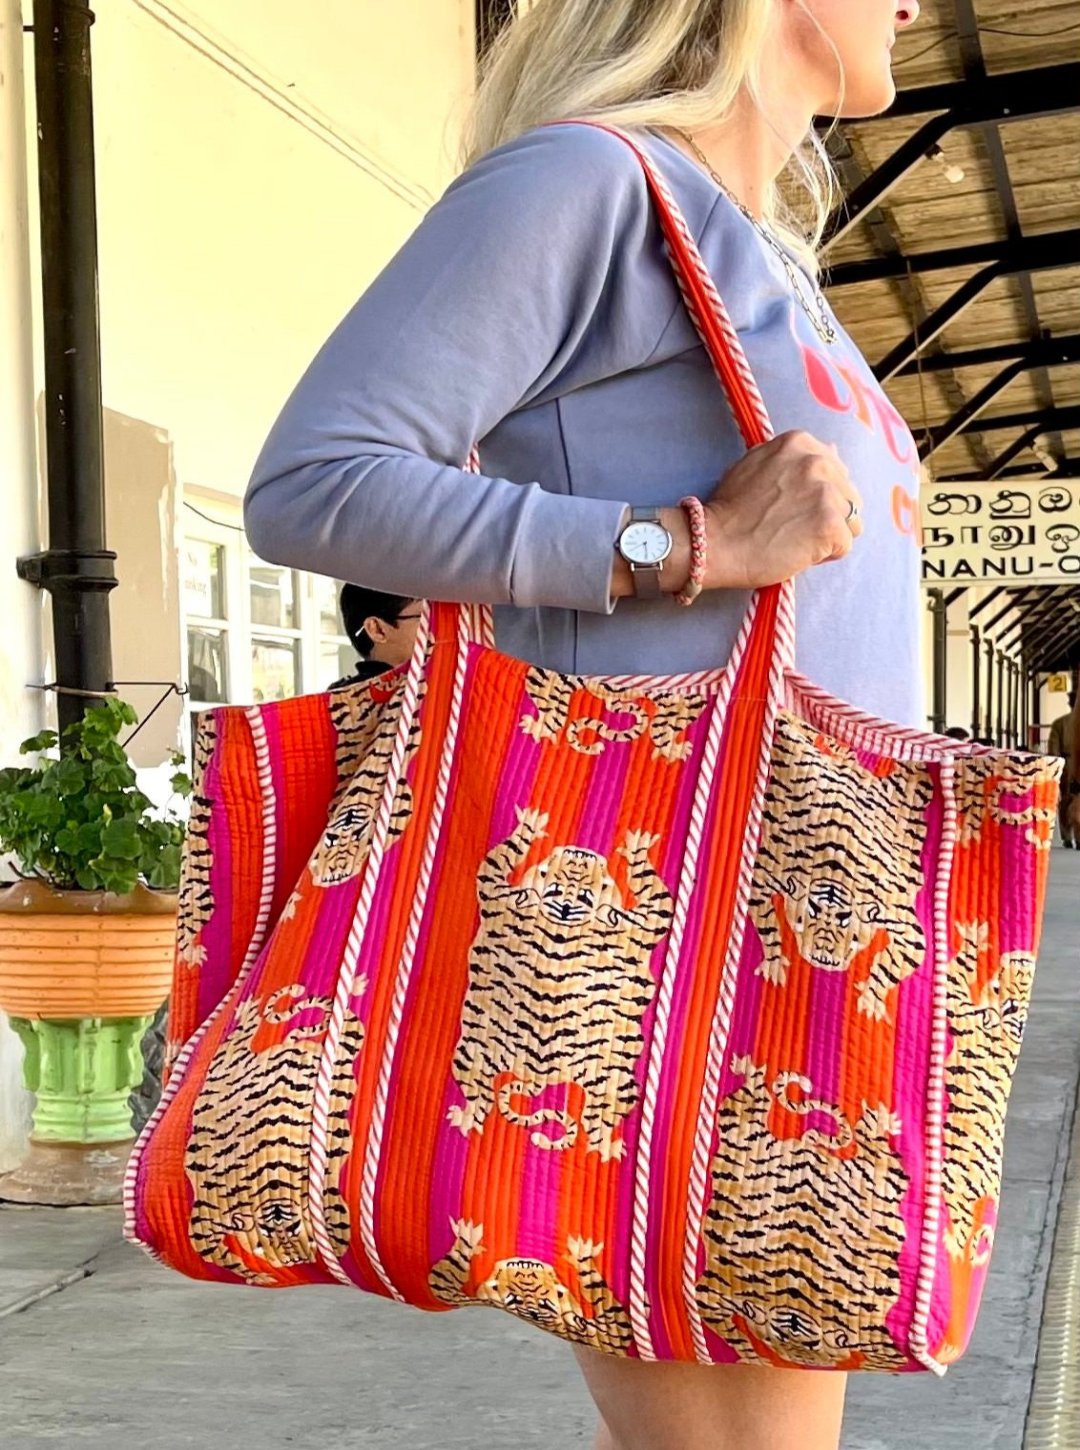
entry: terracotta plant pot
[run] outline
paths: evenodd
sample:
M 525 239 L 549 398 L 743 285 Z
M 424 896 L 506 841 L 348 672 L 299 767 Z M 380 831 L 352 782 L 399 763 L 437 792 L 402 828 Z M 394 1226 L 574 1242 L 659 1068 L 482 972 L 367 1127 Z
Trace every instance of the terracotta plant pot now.
M 34 1020 L 141 1017 L 154 1013 L 169 993 L 175 932 L 176 894 L 151 891 L 141 885 L 122 897 L 98 892 L 60 892 L 39 881 L 25 881 L 0 889 L 0 1007 L 13 1017 Z
M 0 1199 L 26 1203 L 63 1205 L 120 1202 L 123 1174 L 132 1140 L 129 1097 L 143 1075 L 141 1038 L 169 992 L 175 931 L 176 896 L 140 888 L 125 896 L 86 892 L 59 892 L 36 880 L 0 888 L 0 1004 L 24 1045 L 23 1081 L 36 1098 L 28 1155 L 13 1172 L 0 1179 Z

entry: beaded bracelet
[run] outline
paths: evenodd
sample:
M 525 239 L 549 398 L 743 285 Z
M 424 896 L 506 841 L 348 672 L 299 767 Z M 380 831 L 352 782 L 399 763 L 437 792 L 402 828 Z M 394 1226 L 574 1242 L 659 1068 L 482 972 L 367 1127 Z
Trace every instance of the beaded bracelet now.
M 685 511 L 690 531 L 691 557 L 689 577 L 684 587 L 675 597 L 678 604 L 687 607 L 691 606 L 703 589 L 707 558 L 707 538 L 704 508 L 697 496 L 687 496 L 680 500 L 680 506 Z

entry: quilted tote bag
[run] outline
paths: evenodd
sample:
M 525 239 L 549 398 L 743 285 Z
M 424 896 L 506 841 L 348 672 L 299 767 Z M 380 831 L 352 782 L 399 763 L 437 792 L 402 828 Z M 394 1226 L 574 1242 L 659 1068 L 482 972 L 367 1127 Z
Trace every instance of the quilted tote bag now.
M 167 1088 L 132 1157 L 127 1188 L 128 1236 L 194 1278 L 267 1286 L 343 1283 L 431 1311 L 472 1303 L 499 1308 L 581 1346 L 649 1359 L 940 1373 L 968 1344 L 995 1233 L 1005 1108 L 1031 988 L 1061 763 L 972 746 L 893 726 L 832 697 L 793 670 L 793 589 L 760 591 L 725 667 L 668 677 L 571 678 L 498 653 L 485 609 L 435 605 L 426 612 L 409 666 L 337 693 L 203 715 L 183 883 Z M 721 302 L 664 182 L 639 152 L 685 299 L 749 445 L 770 436 L 766 412 Z

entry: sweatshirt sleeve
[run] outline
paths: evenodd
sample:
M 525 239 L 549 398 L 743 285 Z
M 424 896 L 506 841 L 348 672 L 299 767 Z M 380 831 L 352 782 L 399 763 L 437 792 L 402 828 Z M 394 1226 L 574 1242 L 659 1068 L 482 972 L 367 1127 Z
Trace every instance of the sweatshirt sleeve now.
M 642 303 L 655 289 L 634 287 L 635 258 L 642 256 L 654 222 L 639 162 L 620 140 L 590 127 L 543 127 L 485 157 L 454 184 L 328 340 L 291 396 L 261 452 L 245 499 L 245 523 L 252 547 L 266 560 L 364 584 L 388 592 L 447 600 L 609 612 L 613 546 L 625 509 L 624 503 L 544 491 L 542 481 L 470 475 L 461 468 L 474 441 L 481 440 L 507 415 L 557 392 L 585 352 L 599 376 L 645 361 L 671 316 Z M 594 367 L 599 348 L 618 351 Z

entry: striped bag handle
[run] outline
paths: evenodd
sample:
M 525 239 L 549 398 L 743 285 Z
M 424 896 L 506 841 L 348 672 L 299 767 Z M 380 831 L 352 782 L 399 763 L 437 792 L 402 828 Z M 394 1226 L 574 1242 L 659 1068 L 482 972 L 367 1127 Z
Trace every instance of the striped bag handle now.
M 664 236 L 666 248 L 684 304 L 706 350 L 747 448 L 767 442 L 775 435 L 767 410 L 733 323 L 689 227 L 663 176 L 638 144 L 626 131 L 599 122 L 581 121 L 572 124 L 590 125 L 616 137 L 629 147 L 639 161 Z M 795 588 L 792 580 L 754 592 L 734 655 L 738 658 L 757 628 L 774 631 L 770 651 L 782 674 L 795 668 Z M 491 645 L 494 639 L 492 611 L 488 605 L 439 606 L 435 608 L 449 626 L 451 613 L 457 617 L 455 633 L 476 643 Z M 468 471 L 480 472 L 478 453 L 474 446 L 468 461 Z M 437 635 L 452 633 L 436 626 Z

